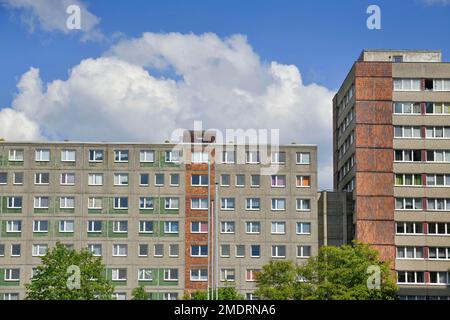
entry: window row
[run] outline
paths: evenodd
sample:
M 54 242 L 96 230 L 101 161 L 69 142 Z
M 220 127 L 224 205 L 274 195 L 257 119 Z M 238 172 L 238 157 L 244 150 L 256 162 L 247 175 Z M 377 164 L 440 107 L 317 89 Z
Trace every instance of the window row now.
M 441 272 L 431 271 L 427 272 L 423 271 L 397 271 L 397 284 L 419 284 L 442 285 L 450 285 L 450 272 L 443 271 Z M 425 276 L 428 272 L 428 280 L 427 282 Z
M 446 126 L 429 126 L 425 127 L 423 136 L 422 131 L 423 127 L 419 126 L 402 126 L 394 126 L 394 138 L 407 138 L 418 139 L 422 138 L 431 139 L 450 139 L 450 127 Z
M 424 161 L 429 162 L 450 163 L 450 150 L 423 150 L 425 151 L 419 150 L 395 150 L 394 153 L 395 161 L 400 162 L 420 162 Z
M 435 114 L 439 115 L 446 114 L 450 114 L 450 102 L 442 103 L 424 103 L 424 114 L 422 108 L 422 104 L 418 102 L 395 102 L 394 105 L 394 114 L 418 115 L 423 114 L 431 115 Z
M 409 78 L 398 78 L 393 80 L 393 90 L 396 91 L 450 91 L 450 79 L 431 79 Z
M 427 247 L 427 248 L 419 246 L 399 246 L 396 251 L 397 255 L 396 254 L 397 259 L 420 259 L 441 260 L 450 260 L 450 247 Z
M 420 222 L 396 222 L 396 235 L 423 235 L 425 234 L 430 235 L 450 235 L 450 223 L 440 222 L 430 222 L 426 223 Z
M 395 198 L 395 210 L 401 210 L 434 211 L 450 211 L 450 198 L 428 198 L 424 199 L 420 198 Z
M 450 187 L 450 174 L 423 174 L 425 175 L 419 174 L 395 174 L 395 184 L 398 186 L 417 186 L 438 187 Z

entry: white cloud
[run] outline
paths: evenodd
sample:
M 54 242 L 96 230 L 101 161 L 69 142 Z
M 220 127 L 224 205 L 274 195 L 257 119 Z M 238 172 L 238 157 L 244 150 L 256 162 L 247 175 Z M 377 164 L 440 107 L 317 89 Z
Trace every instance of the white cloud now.
M 48 32 L 58 31 L 66 34 L 79 30 L 74 30 L 68 29 L 66 23 L 69 15 L 66 11 L 70 5 L 76 5 L 80 7 L 81 11 L 81 31 L 83 34 L 82 40 L 99 40 L 103 39 L 103 35 L 97 27 L 100 19 L 88 10 L 86 4 L 80 0 L 0 0 L 6 7 L 19 10 L 21 14 L 21 20 L 28 28 L 32 33 L 35 29 L 36 25 L 39 25 L 42 30 Z
M 18 141 L 41 140 L 42 138 L 41 134 L 40 134 L 38 125 L 34 122 L 29 120 L 23 113 L 13 110 L 9 108 L 5 108 L 0 110 L 0 138 L 7 140 Z
M 52 139 L 160 142 L 168 138 L 173 130 L 180 127 L 192 128 L 194 120 L 202 120 L 204 128 L 279 128 L 283 143 L 297 142 L 318 144 L 320 152 L 320 165 L 328 169 L 322 174 L 320 186 L 331 188 L 332 140 L 331 105 L 333 93 L 326 88 L 316 84 L 304 85 L 298 67 L 275 62 L 267 63 L 261 61 L 243 35 L 235 35 L 223 40 L 212 33 L 200 35 L 172 33 L 168 34 L 145 33 L 142 37 L 121 42 L 109 50 L 105 56 L 95 59 L 86 59 L 72 69 L 66 80 L 56 80 L 44 85 L 37 69 L 31 69 L 23 75 L 18 85 L 19 92 L 12 105 L 14 109 L 38 124 L 45 137 Z

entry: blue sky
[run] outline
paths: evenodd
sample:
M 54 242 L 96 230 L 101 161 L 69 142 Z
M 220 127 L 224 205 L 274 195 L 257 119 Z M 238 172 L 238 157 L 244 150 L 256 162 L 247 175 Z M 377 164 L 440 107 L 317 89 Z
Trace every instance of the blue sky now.
M 331 99 L 363 48 L 442 49 L 444 61 L 450 61 L 449 23 L 450 19 L 450 0 L 392 0 L 376 1 L 354 0 L 304 1 L 270 0 L 248 1 L 228 0 L 166 1 L 54 0 L 0 0 L 0 39 L 2 44 L 0 58 L 0 136 L 10 140 L 32 140 L 49 139 L 138 141 L 159 142 L 168 138 L 177 127 L 192 128 L 193 120 L 202 120 L 207 128 L 280 128 L 281 143 L 299 142 L 319 145 L 320 186 L 331 188 L 332 166 Z M 69 32 L 65 29 L 66 6 L 73 3 L 82 6 L 83 31 Z M 367 7 L 376 3 L 381 9 L 381 30 L 370 30 L 366 27 Z

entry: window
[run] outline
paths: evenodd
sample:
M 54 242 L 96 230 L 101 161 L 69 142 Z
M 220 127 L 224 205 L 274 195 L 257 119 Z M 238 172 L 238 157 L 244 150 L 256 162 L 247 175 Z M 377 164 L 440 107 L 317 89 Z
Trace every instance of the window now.
M 155 176 L 155 186 L 163 186 L 164 184 L 165 176 L 164 178 L 164 173 L 156 173 Z
M 7 184 L 7 173 L 5 172 L 0 172 L 0 184 L 4 185 Z
M 271 186 L 274 187 L 285 187 L 286 185 L 286 176 L 284 175 L 272 175 L 271 180 Z
M 33 232 L 37 232 L 42 233 L 48 232 L 49 228 L 49 224 L 48 220 L 35 220 L 33 223 Z
M 60 221 L 59 222 L 59 232 L 64 233 L 70 233 L 74 232 L 74 220 L 62 220 Z
M 310 211 L 311 208 L 310 199 L 303 199 L 300 198 L 296 199 L 296 210 L 299 211 Z
M 286 246 L 282 245 L 273 245 L 271 249 L 272 253 L 272 258 L 285 258 L 286 254 Z
M 74 185 L 75 183 L 75 173 L 63 173 L 61 174 L 60 183 L 62 185 Z
M 191 223 L 191 233 L 207 233 L 208 231 L 208 223 L 205 221 L 194 221 L 192 222 Z
M 245 185 L 245 175 L 241 174 L 237 174 L 236 177 L 236 187 L 244 187 Z
M 96 220 L 89 220 L 87 223 L 87 232 L 94 233 L 101 233 L 102 231 L 102 221 Z
M 395 150 L 395 161 L 404 162 L 418 162 L 422 161 L 422 159 L 421 150 Z
M 152 281 L 153 277 L 152 273 L 152 269 L 145 268 L 142 268 L 138 269 L 138 281 Z
M 297 246 L 297 257 L 300 258 L 309 258 L 311 255 L 311 246 L 303 245 L 299 246 Z
M 174 268 L 166 268 L 168 269 L 164 269 L 164 280 L 167 281 L 177 281 L 178 279 L 178 269 Z
M 419 126 L 394 126 L 394 138 L 421 138 L 421 127 Z
M 139 244 L 138 247 L 138 256 L 141 257 L 147 257 L 148 255 L 149 247 L 148 249 L 148 244 Z
M 175 209 L 173 210 L 179 209 L 179 198 L 173 197 L 168 197 L 170 198 L 165 198 L 165 209 Z
M 126 300 L 127 298 L 127 297 L 126 293 L 122 292 L 114 292 L 113 295 L 113 299 L 116 300 Z
M 220 281 L 226 282 L 227 281 L 235 281 L 235 269 L 229 268 L 222 268 L 220 271 Z
M 207 257 L 208 255 L 208 246 L 206 245 L 191 245 L 191 256 L 196 257 Z
M 296 155 L 296 164 L 310 164 L 310 159 L 311 157 L 309 152 L 297 152 Z
M 128 231 L 128 221 L 124 220 L 125 221 L 113 221 L 113 232 L 116 233 L 127 233 Z
M 21 255 L 21 245 L 19 244 L 11 244 L 11 256 L 14 257 L 20 257 Z
M 139 233 L 153 233 L 153 221 L 139 221 Z
M 170 244 L 169 247 L 169 256 L 172 257 L 178 257 L 179 255 L 179 245 L 177 244 Z
M 140 197 L 139 202 L 139 208 L 142 209 L 146 210 L 147 209 L 152 209 L 154 208 L 154 204 L 153 199 L 152 197 Z
M 177 221 L 165 221 L 164 224 L 164 233 L 166 233 L 177 234 L 179 231 L 179 222 Z
M 174 174 L 170 174 L 170 185 L 173 186 L 179 186 L 180 181 L 180 177 L 178 173 Z
M 395 185 L 400 186 L 422 186 L 422 175 L 420 174 L 396 174 L 395 177 Z
M 165 152 L 165 162 L 168 163 L 179 163 L 181 159 L 181 151 L 179 150 L 170 150 Z
M 286 232 L 286 223 L 284 222 L 280 222 L 276 221 L 271 223 L 271 233 L 274 234 L 285 234 Z
M 126 244 L 113 244 L 113 254 L 111 255 L 118 257 L 126 257 L 128 253 L 128 248 Z
M 4 280 L 7 281 L 19 281 L 20 279 L 20 269 L 16 268 L 8 268 L 4 270 L 5 274 L 4 275 Z
M 119 186 L 127 186 L 129 182 L 129 177 L 128 173 L 115 173 L 114 176 L 114 185 Z
M 246 201 L 246 210 L 260 210 L 260 198 L 247 198 Z
M 88 244 L 88 251 L 92 253 L 95 256 L 102 256 L 102 245 L 100 244 Z
M 206 152 L 193 152 L 192 155 L 192 163 L 208 163 L 209 158 L 209 154 Z
M 164 253 L 164 245 L 162 244 L 155 244 L 154 247 L 154 257 L 163 257 Z
M 429 247 L 428 252 L 428 258 L 432 260 L 450 260 L 450 247 Z
M 35 176 L 35 184 L 38 185 L 45 185 L 49 184 L 49 173 L 36 173 Z
M 395 210 L 422 210 L 422 199 L 420 198 L 395 198 Z
M 425 131 L 426 133 L 426 138 L 429 139 L 449 139 L 450 137 L 450 127 L 434 126 L 436 127 L 426 127 Z
M 430 198 L 428 199 L 427 200 L 427 210 L 434 211 L 450 211 L 450 199 L 436 198 Z
M 428 234 L 431 235 L 450 235 L 450 223 L 436 223 L 432 222 L 434 223 L 428 223 Z
M 46 161 L 44 162 L 50 161 L 50 150 L 48 149 L 37 149 L 35 152 L 35 161 Z
M 5 246 L 4 244 L 0 244 L 0 257 L 4 257 L 5 255 Z
M 22 208 L 22 197 L 14 196 L 9 196 L 7 199 L 8 203 L 7 204 L 7 208 L 10 209 L 18 209 Z
M 102 150 L 89 150 L 89 162 L 103 162 L 104 158 L 104 151 Z
M 450 103 L 426 103 L 426 114 L 433 114 L 440 115 L 444 114 L 446 115 L 450 114 Z
M 223 151 L 222 154 L 222 163 L 231 164 L 235 163 L 236 159 L 236 155 L 235 151 Z
M 155 152 L 152 150 L 141 150 L 140 153 L 140 161 L 141 163 L 148 162 L 154 162 L 155 158 Z
M 12 301 L 19 300 L 19 293 L 14 293 L 6 292 L 8 293 L 4 293 L 3 298 L 3 300 L 8 301 Z
M 310 176 L 299 175 L 297 176 L 296 177 L 296 187 L 310 187 L 311 185 L 311 181 Z
M 221 224 L 221 233 L 234 233 L 235 231 L 235 223 L 232 221 L 222 221 Z
M 206 198 L 192 198 L 191 201 L 191 209 L 198 210 L 204 210 L 208 209 L 208 199 Z
M 221 177 L 221 186 L 230 186 L 230 175 L 228 174 L 222 174 Z
M 433 82 L 433 90 L 436 91 L 450 91 L 450 79 L 434 79 Z
M 260 163 L 260 155 L 258 151 L 246 151 L 246 163 L 249 164 L 256 164 Z
M 76 151 L 74 150 L 69 150 L 65 149 L 61 151 L 61 161 L 64 162 L 75 162 L 76 160 Z
M 425 281 L 424 272 L 420 271 L 399 271 L 397 272 L 397 276 L 398 280 L 397 283 L 402 284 L 421 284 L 425 283 Z
M 38 196 L 34 198 L 34 208 L 47 209 L 48 209 L 49 205 L 49 198 L 47 197 L 42 196 Z
M 272 152 L 271 155 L 271 162 L 274 164 L 285 164 L 286 162 L 286 153 L 284 152 Z
M 16 185 L 22 185 L 23 183 L 23 172 L 14 172 L 13 175 L 13 184 Z
M 450 163 L 450 150 L 429 150 L 431 151 L 427 151 L 427 157 L 426 161 L 429 162 L 435 162 Z
M 16 233 L 21 232 L 22 227 L 22 223 L 21 220 L 11 220 L 7 221 L 7 228 L 6 232 L 9 233 Z
M 424 257 L 424 252 L 423 247 L 414 247 L 404 246 L 400 246 L 396 248 L 397 255 L 396 256 L 397 259 L 423 259 Z
M 112 280 L 115 281 L 126 281 L 127 279 L 127 269 L 125 268 L 116 268 L 112 269 Z
M 394 103 L 394 114 L 409 114 L 407 115 L 414 114 L 421 114 L 421 107 L 420 103 L 400 102 L 396 102 L 398 103 Z
M 230 257 L 230 245 L 226 244 L 222 244 L 220 247 L 220 256 L 223 257 Z
M 114 197 L 114 209 L 128 209 L 128 197 Z
M 247 269 L 246 272 L 246 280 L 247 282 L 251 282 L 256 281 L 256 273 L 261 271 L 258 269 Z
M 208 186 L 208 175 L 206 174 L 192 174 L 191 179 L 191 185 L 194 186 Z
M 396 91 L 420 91 L 421 86 L 420 85 L 420 79 L 409 79 L 405 78 L 407 79 L 394 79 L 393 84 L 393 90 Z
M 115 157 L 115 162 L 128 162 L 129 158 L 129 151 L 127 150 L 116 150 L 114 151 Z
M 392 61 L 396 63 L 400 63 L 403 62 L 403 56 L 401 55 L 395 55 L 392 57 Z
M 275 211 L 282 211 L 286 210 L 286 199 L 282 198 L 275 198 L 271 199 L 271 209 Z
M 260 185 L 260 175 L 251 175 L 251 187 L 259 187 Z
M 17 161 L 19 162 L 24 161 L 24 150 L 22 149 L 13 149 L 9 150 L 9 156 L 8 160 L 11 161 Z
M 245 257 L 245 245 L 239 244 L 240 245 L 236 245 L 235 250 L 235 256 L 239 258 L 241 258 Z
M 251 245 L 251 251 L 250 249 L 251 255 L 251 257 L 260 257 L 260 245 Z
M 101 173 L 92 173 L 88 174 L 88 185 L 95 186 L 99 186 L 103 185 L 103 174 Z
M 235 198 L 232 198 L 228 197 L 226 198 L 221 198 L 221 210 L 234 210 L 235 208 Z
M 246 233 L 249 234 L 259 234 L 261 231 L 261 226 L 260 222 L 256 221 L 250 221 L 245 223 L 246 225 Z
M 396 225 L 396 234 L 423 234 L 423 225 L 422 223 L 414 222 L 397 222 Z
M 32 256 L 45 256 L 48 250 L 48 245 L 46 244 L 33 244 L 32 251 Z
M 75 207 L 75 198 L 73 197 L 63 196 L 65 197 L 60 197 L 60 208 L 63 209 L 71 209 Z
M 430 272 L 429 274 L 430 278 L 429 282 L 430 284 L 441 285 L 449 285 L 450 283 L 450 272 Z
M 149 184 L 149 174 L 142 174 L 141 172 L 140 177 L 140 186 L 148 186 Z
M 102 207 L 103 199 L 98 197 L 89 197 L 88 202 L 88 209 L 102 209 Z
M 297 234 L 311 234 L 311 223 L 307 222 L 298 222 L 296 225 L 296 230 Z

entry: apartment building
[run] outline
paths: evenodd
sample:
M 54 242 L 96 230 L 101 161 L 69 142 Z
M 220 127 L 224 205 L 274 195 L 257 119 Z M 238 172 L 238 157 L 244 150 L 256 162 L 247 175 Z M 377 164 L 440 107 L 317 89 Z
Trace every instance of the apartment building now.
M 272 259 L 290 259 L 300 263 L 318 251 L 317 214 L 317 147 L 291 144 L 261 152 L 257 149 L 245 149 L 240 161 L 236 146 L 212 144 L 213 140 L 202 141 L 190 139 L 182 144 L 165 143 L 159 144 L 51 142 L 33 143 L 0 142 L 0 299 L 23 299 L 25 295 L 25 284 L 31 281 L 33 270 L 40 262 L 40 258 L 58 241 L 77 250 L 84 248 L 101 257 L 106 267 L 106 275 L 114 283 L 116 299 L 130 299 L 132 289 L 143 284 L 153 299 L 181 299 L 185 291 L 205 289 L 212 275 L 208 265 L 208 257 L 214 253 L 208 240 L 212 238 L 212 225 L 208 225 L 208 203 L 212 216 L 216 204 L 219 209 L 218 253 L 221 285 L 232 284 L 249 299 L 254 299 L 255 272 Z M 270 175 L 264 174 L 262 168 L 274 164 L 278 165 L 278 170 Z
M 403 299 L 449 299 L 450 293 L 450 63 L 442 62 L 441 51 L 374 50 L 364 50 L 351 69 L 333 101 L 334 186 L 336 190 L 352 192 L 354 204 L 353 237 L 361 241 L 373 244 L 380 252 L 383 258 L 392 260 L 398 276 L 399 294 Z

